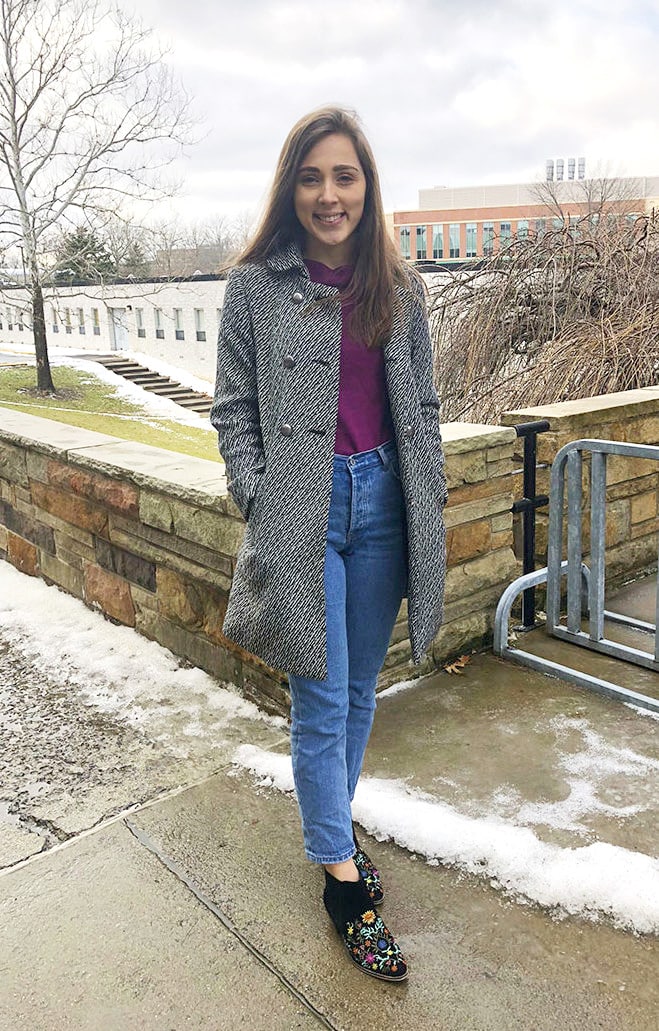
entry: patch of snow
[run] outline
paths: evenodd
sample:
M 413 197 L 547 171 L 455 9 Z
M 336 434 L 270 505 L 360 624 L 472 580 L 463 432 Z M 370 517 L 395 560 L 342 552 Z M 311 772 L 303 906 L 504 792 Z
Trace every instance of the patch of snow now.
M 158 740 L 169 740 L 182 734 L 189 737 L 210 736 L 232 720 L 241 718 L 284 729 L 287 725 L 285 720 L 261 712 L 256 705 L 240 696 L 233 685 L 221 686 L 201 669 L 182 667 L 177 657 L 155 642 L 148 640 L 129 627 L 117 626 L 66 593 L 17 571 L 8 563 L 0 562 L 0 627 L 4 638 L 20 653 L 24 654 L 55 683 L 76 689 L 84 703 L 117 719 L 143 729 Z
M 565 848 L 540 841 L 530 828 L 516 826 L 495 816 L 471 817 L 421 791 L 413 790 L 400 780 L 361 778 L 353 806 L 354 817 L 371 834 L 382 840 L 390 839 L 411 852 L 423 855 L 432 865 L 439 862 L 488 879 L 490 884 L 522 901 L 531 901 L 562 914 L 570 914 L 593 920 L 609 918 L 619 927 L 639 933 L 659 933 L 659 859 L 600 841 L 579 848 Z M 245 745 L 236 750 L 233 762 L 258 776 L 262 785 L 268 777 L 277 789 L 287 792 L 294 790 L 290 757 Z
M 625 702 L 626 707 L 631 709 L 640 715 L 659 721 L 659 713 L 631 703 Z
M 403 681 L 394 684 L 377 693 L 377 700 L 387 697 L 390 697 L 414 687 L 419 684 L 422 678 L 417 678 L 413 680 Z

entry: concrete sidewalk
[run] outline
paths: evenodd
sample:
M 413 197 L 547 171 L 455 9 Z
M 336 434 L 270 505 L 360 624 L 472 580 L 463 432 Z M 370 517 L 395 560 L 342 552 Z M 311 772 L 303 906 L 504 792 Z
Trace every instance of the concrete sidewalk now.
M 6 646 L 0 646 L 0 710 L 3 714 L 0 807 L 0 1026 L 8 1031 L 96 1031 L 260 1028 L 269 1031 L 316 1027 L 368 1031 L 382 1028 L 454 1031 L 566 1031 L 583 1027 L 622 1031 L 655 1031 L 659 1006 L 658 939 L 619 930 L 603 917 L 598 923 L 550 911 L 494 888 L 489 880 L 444 864 L 432 865 L 401 847 L 364 836 L 364 844 L 384 873 L 387 895 L 382 914 L 401 941 L 411 966 L 406 985 L 388 986 L 351 968 L 320 904 L 321 875 L 303 856 L 295 801 L 231 765 L 236 745 L 248 741 L 276 755 L 288 749 L 283 728 L 239 717 L 187 731 L 175 714 L 162 713 L 156 731 L 132 725 L 49 679 L 47 668 Z M 396 778 L 473 818 L 488 814 L 532 826 L 539 839 L 570 849 L 596 839 L 656 856 L 659 761 L 658 722 L 624 706 L 484 655 L 474 656 L 462 676 L 437 675 L 380 701 L 365 773 Z

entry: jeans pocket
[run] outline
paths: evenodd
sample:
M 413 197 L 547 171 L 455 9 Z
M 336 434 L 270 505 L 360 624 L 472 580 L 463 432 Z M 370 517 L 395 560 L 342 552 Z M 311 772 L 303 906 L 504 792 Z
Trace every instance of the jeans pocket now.
M 397 480 L 400 484 L 402 481 L 399 460 L 397 452 L 388 458 L 388 463 L 387 468 Z

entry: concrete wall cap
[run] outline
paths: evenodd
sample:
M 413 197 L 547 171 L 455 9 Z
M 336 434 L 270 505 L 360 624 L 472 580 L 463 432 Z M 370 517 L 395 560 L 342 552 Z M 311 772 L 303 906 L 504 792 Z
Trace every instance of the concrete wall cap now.
M 590 423 L 607 421 L 607 414 L 612 413 L 618 420 L 622 415 L 635 415 L 639 417 L 659 411 L 659 387 L 646 387 L 635 390 L 608 394 L 504 412 L 501 417 L 501 423 L 509 426 L 519 422 L 546 419 L 551 422 L 573 420 L 588 417 Z M 552 429 L 559 428 L 552 425 Z
M 458 454 L 495 447 L 501 446 L 516 440 L 516 435 L 513 429 L 508 427 L 500 427 L 484 424 L 457 422 L 442 424 L 441 429 L 444 448 L 447 455 Z

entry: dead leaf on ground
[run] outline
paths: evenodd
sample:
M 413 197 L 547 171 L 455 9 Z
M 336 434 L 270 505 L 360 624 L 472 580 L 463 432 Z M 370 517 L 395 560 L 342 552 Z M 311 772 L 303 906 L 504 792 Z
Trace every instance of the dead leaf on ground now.
M 462 655 L 452 662 L 442 667 L 448 674 L 461 674 L 464 668 L 471 660 L 469 655 Z

